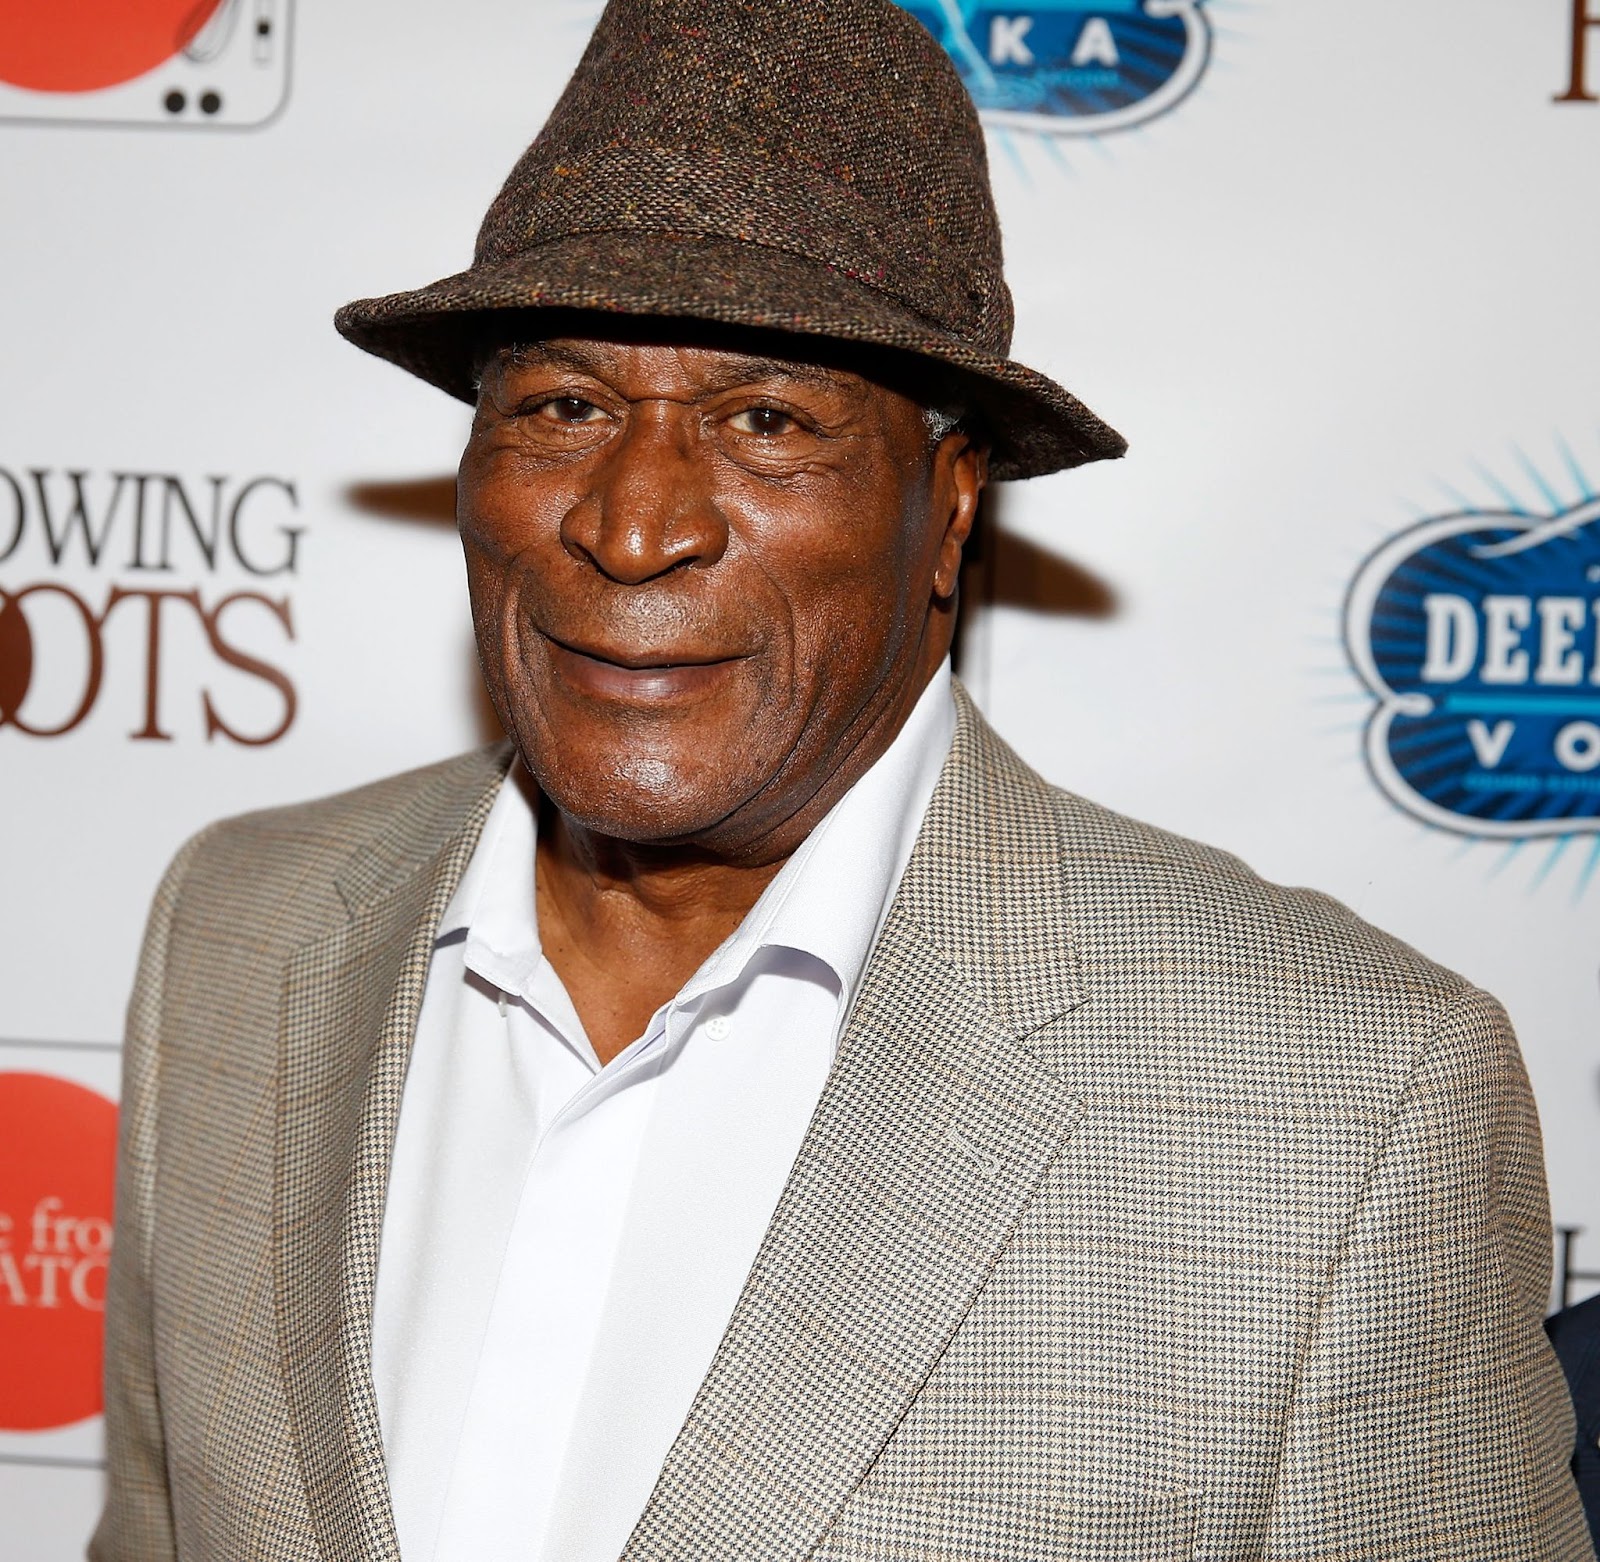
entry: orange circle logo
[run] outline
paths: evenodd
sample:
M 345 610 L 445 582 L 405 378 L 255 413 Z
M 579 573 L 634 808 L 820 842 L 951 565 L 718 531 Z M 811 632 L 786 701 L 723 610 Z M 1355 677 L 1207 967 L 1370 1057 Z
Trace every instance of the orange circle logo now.
M 72 93 L 103 89 L 141 76 L 182 51 L 191 43 L 224 0 L 47 0 L 43 3 L 0 6 L 0 81 L 42 92 Z
M 0 1362 L 0 1430 L 34 1431 L 65 1426 L 100 1413 L 106 1271 L 110 1252 L 117 1107 L 97 1092 L 58 1077 L 19 1072 L 0 1072 Z

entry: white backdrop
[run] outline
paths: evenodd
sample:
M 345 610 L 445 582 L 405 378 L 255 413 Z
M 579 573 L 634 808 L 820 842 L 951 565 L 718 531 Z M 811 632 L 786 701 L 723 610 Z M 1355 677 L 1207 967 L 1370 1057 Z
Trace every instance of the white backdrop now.
M 37 90 L 44 67 L 0 28 L 0 338 L 6 345 L 0 428 L 0 1136 L 29 1101 L 66 1103 L 0 1151 L 0 1554 L 40 1562 L 79 1555 L 98 1503 L 99 1421 L 70 1398 L 60 1364 L 96 1302 L 93 1190 L 64 1195 L 70 1166 L 105 1153 L 70 1089 L 40 1097 L 27 1074 L 115 1095 L 116 1046 L 143 913 L 162 866 L 183 838 L 214 816 L 336 789 L 449 753 L 488 736 L 448 508 L 465 410 L 337 340 L 328 317 L 344 299 L 417 284 L 463 264 L 481 212 L 559 90 L 598 10 L 591 0 L 482 0 L 454 8 L 407 0 L 231 0 L 185 54 L 98 90 Z M 1420 521 L 1471 509 L 1556 514 L 1600 489 L 1600 314 L 1594 303 L 1600 103 L 1573 98 L 1573 0 L 1200 1 L 1191 90 L 1164 113 L 1099 135 L 1085 118 L 992 129 L 991 154 L 1019 313 L 1018 356 L 1058 376 L 1131 438 L 1127 460 L 1010 489 L 963 655 L 967 679 L 1003 732 L 1054 781 L 1240 853 L 1271 877 L 1322 887 L 1502 996 L 1519 1027 L 1544 1118 L 1556 1222 L 1578 1228 L 1576 1267 L 1600 1270 L 1597 795 L 1577 789 L 1566 834 L 1489 840 L 1423 823 L 1379 788 L 1363 749 L 1373 699 L 1344 644 L 1344 598 L 1368 556 Z M 1098 16 L 1116 38 L 1138 0 L 1074 7 L 1052 1 L 1000 19 L 1021 47 Z M 1025 65 L 971 6 L 969 33 L 1016 76 Z M 1600 92 L 1600 25 L 1587 32 L 1589 93 Z

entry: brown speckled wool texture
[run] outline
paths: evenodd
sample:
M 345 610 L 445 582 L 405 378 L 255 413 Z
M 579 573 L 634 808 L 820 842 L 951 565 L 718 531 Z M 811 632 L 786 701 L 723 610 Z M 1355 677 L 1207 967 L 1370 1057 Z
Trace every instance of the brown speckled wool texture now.
M 1008 359 L 1013 319 L 981 128 L 972 103 L 945 53 L 919 23 L 890 0 L 610 0 L 579 66 L 541 133 L 516 166 L 484 219 L 471 268 L 416 291 L 348 304 L 335 319 L 347 339 L 469 402 L 473 397 L 473 359 L 490 310 L 553 308 L 699 320 L 821 337 L 908 352 L 957 370 L 961 391 L 983 411 L 994 437 L 993 476 L 1028 477 L 1124 453 L 1125 441 L 1058 384 Z

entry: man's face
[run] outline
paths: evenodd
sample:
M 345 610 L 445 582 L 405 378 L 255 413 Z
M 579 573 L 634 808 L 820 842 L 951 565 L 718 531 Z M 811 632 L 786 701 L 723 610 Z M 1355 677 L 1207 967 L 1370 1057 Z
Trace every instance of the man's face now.
M 564 337 L 499 355 L 486 367 L 475 425 L 461 464 L 458 507 L 480 656 L 493 702 L 542 789 L 565 814 L 598 833 L 636 842 L 695 843 L 730 856 L 758 857 L 785 836 L 785 825 L 830 804 L 882 750 L 948 648 L 959 556 L 983 480 L 983 455 L 958 433 L 933 446 L 922 411 L 912 400 L 847 370 L 708 347 Z

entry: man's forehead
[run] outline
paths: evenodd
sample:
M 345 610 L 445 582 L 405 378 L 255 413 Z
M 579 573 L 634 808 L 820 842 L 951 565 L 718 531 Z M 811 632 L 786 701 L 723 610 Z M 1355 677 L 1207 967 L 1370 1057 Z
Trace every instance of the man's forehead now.
M 839 363 L 811 357 L 759 351 L 693 339 L 638 341 L 586 336 L 565 336 L 504 344 L 494 357 L 505 369 L 548 367 L 604 376 L 636 368 L 679 375 L 711 390 L 750 384 L 785 382 L 843 391 L 866 391 L 869 383 L 864 375 Z

